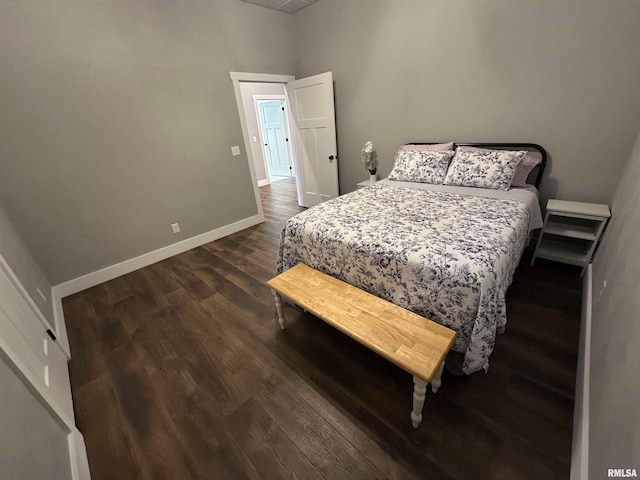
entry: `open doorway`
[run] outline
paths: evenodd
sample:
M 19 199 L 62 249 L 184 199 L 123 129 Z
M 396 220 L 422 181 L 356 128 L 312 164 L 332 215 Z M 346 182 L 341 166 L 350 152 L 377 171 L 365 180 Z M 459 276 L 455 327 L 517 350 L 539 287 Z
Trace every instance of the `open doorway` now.
M 260 216 L 264 217 L 260 188 L 270 184 L 262 147 L 264 142 L 261 142 L 259 123 L 253 96 L 271 96 L 286 97 L 285 85 L 296 78 L 292 75 L 268 74 L 240 72 L 231 72 L 230 76 L 233 83 L 243 136 L 244 144 L 250 171 L 253 182 L 256 204 Z M 300 187 L 297 176 L 292 178 L 295 182 L 298 201 L 300 201 L 301 195 Z M 295 156 L 292 156 L 293 170 L 297 172 L 297 164 Z M 285 113 L 288 118 L 288 106 L 285 101 Z
M 290 75 L 265 74 L 240 72 L 230 72 L 239 113 L 243 137 L 259 215 L 264 219 L 264 213 L 261 203 L 259 186 L 269 183 L 260 138 L 257 114 L 252 95 L 284 95 L 285 116 L 290 126 L 289 149 L 294 178 L 299 206 L 310 207 L 339 195 L 338 162 L 336 134 L 333 82 L 333 72 L 327 72 L 296 80 Z
M 290 132 L 286 107 L 286 97 L 282 95 L 252 95 L 257 117 L 261 148 L 268 184 L 292 178 L 295 174 L 292 158 L 293 154 L 291 149 Z

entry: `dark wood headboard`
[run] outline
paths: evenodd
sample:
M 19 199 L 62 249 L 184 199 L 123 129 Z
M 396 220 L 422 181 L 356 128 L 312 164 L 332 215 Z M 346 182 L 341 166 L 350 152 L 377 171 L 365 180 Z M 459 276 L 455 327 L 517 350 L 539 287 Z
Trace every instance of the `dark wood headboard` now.
M 547 152 L 543 147 L 537 144 L 529 143 L 455 143 L 455 146 L 469 146 L 481 148 L 504 150 L 525 150 L 540 158 L 541 162 L 540 165 L 533 169 L 528 178 L 527 182 L 534 184 L 537 189 L 539 189 L 547 162 Z M 412 142 L 408 144 L 421 145 L 419 144 L 426 145 L 440 143 L 438 142 Z

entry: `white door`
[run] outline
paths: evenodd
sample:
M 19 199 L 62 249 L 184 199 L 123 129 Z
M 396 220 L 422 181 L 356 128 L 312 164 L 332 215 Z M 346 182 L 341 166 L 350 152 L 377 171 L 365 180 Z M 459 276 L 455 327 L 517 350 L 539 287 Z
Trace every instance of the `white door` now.
M 49 335 L 38 318 L 38 313 L 29 301 L 12 271 L 0 255 L 0 464 L 2 468 L 0 477 L 22 479 L 48 478 L 77 480 L 90 478 L 84 441 L 74 423 L 73 411 L 66 356 Z
M 301 206 L 310 207 L 339 195 L 338 170 L 333 83 L 332 71 L 314 76 L 292 81 L 286 84 L 286 90 L 289 102 L 295 135 L 295 148 L 297 163 L 297 175 L 301 199 Z
M 284 100 L 257 100 L 260 125 L 260 129 L 268 171 L 270 177 L 288 177 L 292 176 L 292 170 L 288 152 L 288 141 L 284 113 Z

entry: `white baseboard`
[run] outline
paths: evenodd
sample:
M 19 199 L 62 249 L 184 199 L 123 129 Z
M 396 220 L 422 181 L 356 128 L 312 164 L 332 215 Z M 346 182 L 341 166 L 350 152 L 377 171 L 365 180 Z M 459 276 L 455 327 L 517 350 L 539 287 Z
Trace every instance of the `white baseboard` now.
M 82 434 L 79 430 L 75 429 L 69 434 L 69 447 L 71 459 L 71 466 L 72 480 L 90 480 L 90 473 L 85 442 Z
M 61 305 L 59 309 L 54 303 L 54 311 L 62 315 L 61 299 L 144 267 L 218 239 L 264 222 L 264 216 L 259 214 L 234 223 L 190 238 L 139 256 L 56 285 L 52 289 L 52 295 L 56 303 Z M 64 324 L 64 318 L 60 319 Z
M 71 359 L 71 355 L 70 348 L 64 316 L 62 304 L 62 298 L 53 286 L 51 290 L 51 299 L 53 308 L 55 327 L 56 339 L 61 348 L 69 360 Z
M 258 180 L 258 187 L 262 187 L 263 186 L 271 184 L 269 179 L 264 179 L 262 180 Z
M 579 351 L 576 379 L 572 449 L 571 468 L 570 480 L 588 480 L 589 436 L 589 408 L 590 386 L 591 333 L 593 301 L 593 290 L 592 265 L 588 265 L 583 281 L 582 312 Z

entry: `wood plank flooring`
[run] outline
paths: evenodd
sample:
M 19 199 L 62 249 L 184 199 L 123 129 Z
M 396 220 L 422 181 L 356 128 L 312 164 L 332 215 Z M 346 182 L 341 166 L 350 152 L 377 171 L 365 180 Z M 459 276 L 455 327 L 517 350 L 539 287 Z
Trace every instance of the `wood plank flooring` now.
M 439 394 L 428 394 L 421 426 L 415 431 L 410 424 L 412 377 L 327 324 L 287 304 L 288 330 L 282 331 L 276 326 L 273 296 L 263 283 L 274 275 L 277 244 L 284 221 L 301 210 L 297 205 L 293 180 L 261 188 L 266 222 L 67 298 L 63 302 L 72 354 L 70 370 L 77 425 L 84 435 L 93 479 L 459 479 L 568 479 L 581 294 L 579 269 L 540 260 L 531 268 L 526 253 L 508 293 L 508 330 L 498 337 L 489 372 L 460 377 L 445 373 Z

